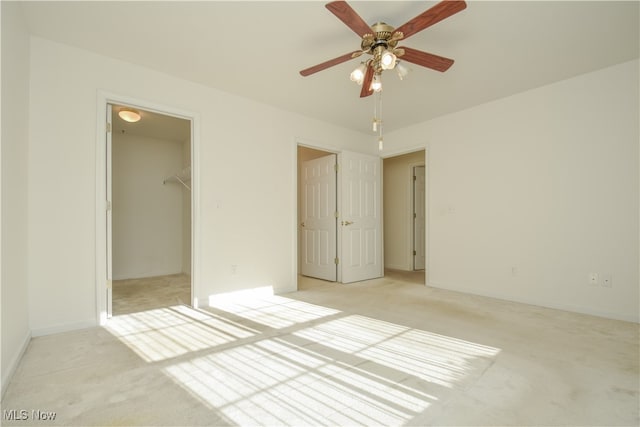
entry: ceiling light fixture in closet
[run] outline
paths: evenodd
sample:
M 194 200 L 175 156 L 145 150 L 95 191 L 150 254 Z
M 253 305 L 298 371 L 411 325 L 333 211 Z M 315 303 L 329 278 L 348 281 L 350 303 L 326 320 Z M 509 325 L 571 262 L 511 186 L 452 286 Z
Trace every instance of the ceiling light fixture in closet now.
M 118 114 L 120 118 L 128 122 L 133 123 L 137 122 L 141 119 L 141 115 L 136 111 L 132 109 L 130 109 L 124 108 L 119 111 Z

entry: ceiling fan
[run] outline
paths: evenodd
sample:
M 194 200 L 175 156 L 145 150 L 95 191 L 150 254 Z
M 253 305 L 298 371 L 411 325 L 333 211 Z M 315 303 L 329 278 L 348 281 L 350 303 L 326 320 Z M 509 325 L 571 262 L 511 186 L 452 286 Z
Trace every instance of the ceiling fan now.
M 346 54 L 300 71 L 301 76 L 307 76 L 347 61 L 365 54 L 372 55 L 370 59 L 361 63 L 351 74 L 351 79 L 362 86 L 360 97 L 366 97 L 381 89 L 380 75 L 386 70 L 396 69 L 401 79 L 409 72 L 399 63 L 398 59 L 442 72 L 446 71 L 453 64 L 454 60 L 404 46 L 397 46 L 399 41 L 407 38 L 465 9 L 466 5 L 465 1 L 451 0 L 444 0 L 399 27 L 395 28 L 383 22 L 379 22 L 370 26 L 344 1 L 333 1 L 326 4 L 326 8 L 357 34 L 362 38 L 361 49 Z

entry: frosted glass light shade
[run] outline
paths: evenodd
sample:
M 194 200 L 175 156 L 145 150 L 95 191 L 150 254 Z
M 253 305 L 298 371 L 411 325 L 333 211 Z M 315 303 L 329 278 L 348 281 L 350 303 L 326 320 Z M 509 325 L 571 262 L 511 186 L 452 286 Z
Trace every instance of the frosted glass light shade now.
M 392 52 L 387 50 L 381 55 L 380 60 L 380 65 L 383 70 L 389 70 L 394 68 L 395 67 L 397 58 L 396 57 Z
M 358 85 L 362 84 L 364 79 L 366 67 L 365 64 L 360 64 L 357 68 L 352 71 L 350 75 L 350 80 L 357 83 Z
M 380 77 L 377 75 L 375 75 L 371 84 L 371 89 L 375 92 L 380 92 L 382 89 L 382 83 Z
M 134 123 L 139 121 L 141 118 L 140 114 L 136 111 L 128 109 L 123 109 L 118 112 L 119 117 L 124 120 L 128 122 Z
M 401 81 L 402 80 L 408 75 L 408 74 L 410 70 L 401 63 L 399 61 L 396 66 L 396 71 Z

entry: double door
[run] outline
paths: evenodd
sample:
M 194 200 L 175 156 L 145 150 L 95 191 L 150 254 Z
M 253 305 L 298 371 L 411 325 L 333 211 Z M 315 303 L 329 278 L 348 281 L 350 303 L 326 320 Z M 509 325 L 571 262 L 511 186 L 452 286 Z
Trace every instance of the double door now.
M 378 157 L 348 152 L 342 152 L 303 162 L 301 174 L 301 216 L 300 220 L 301 240 L 301 273 L 306 276 L 347 283 L 381 277 L 383 273 L 382 251 L 381 184 L 381 162 Z

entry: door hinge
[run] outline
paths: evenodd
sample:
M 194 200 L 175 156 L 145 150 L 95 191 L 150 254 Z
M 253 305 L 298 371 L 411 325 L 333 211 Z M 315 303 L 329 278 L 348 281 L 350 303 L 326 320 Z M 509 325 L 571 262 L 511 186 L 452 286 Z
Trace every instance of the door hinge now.
M 111 201 L 107 200 L 106 203 L 106 211 L 111 211 L 112 209 L 112 205 Z
M 112 124 L 108 122 L 106 124 L 106 131 L 107 133 L 111 133 L 112 129 Z
M 336 162 L 336 164 L 334 164 L 334 171 L 337 173 L 339 170 L 339 166 Z
M 339 218 L 339 213 L 340 212 L 336 211 L 335 210 L 334 215 L 336 219 Z
M 415 213 L 413 213 L 413 217 L 414 219 L 417 218 L 417 214 Z
M 417 180 L 417 176 L 414 175 L 413 178 L 414 182 L 415 181 Z
M 417 254 L 417 253 L 414 249 L 413 254 L 415 257 Z
M 339 264 L 339 258 L 336 257 L 334 260 L 334 262 L 336 265 Z

